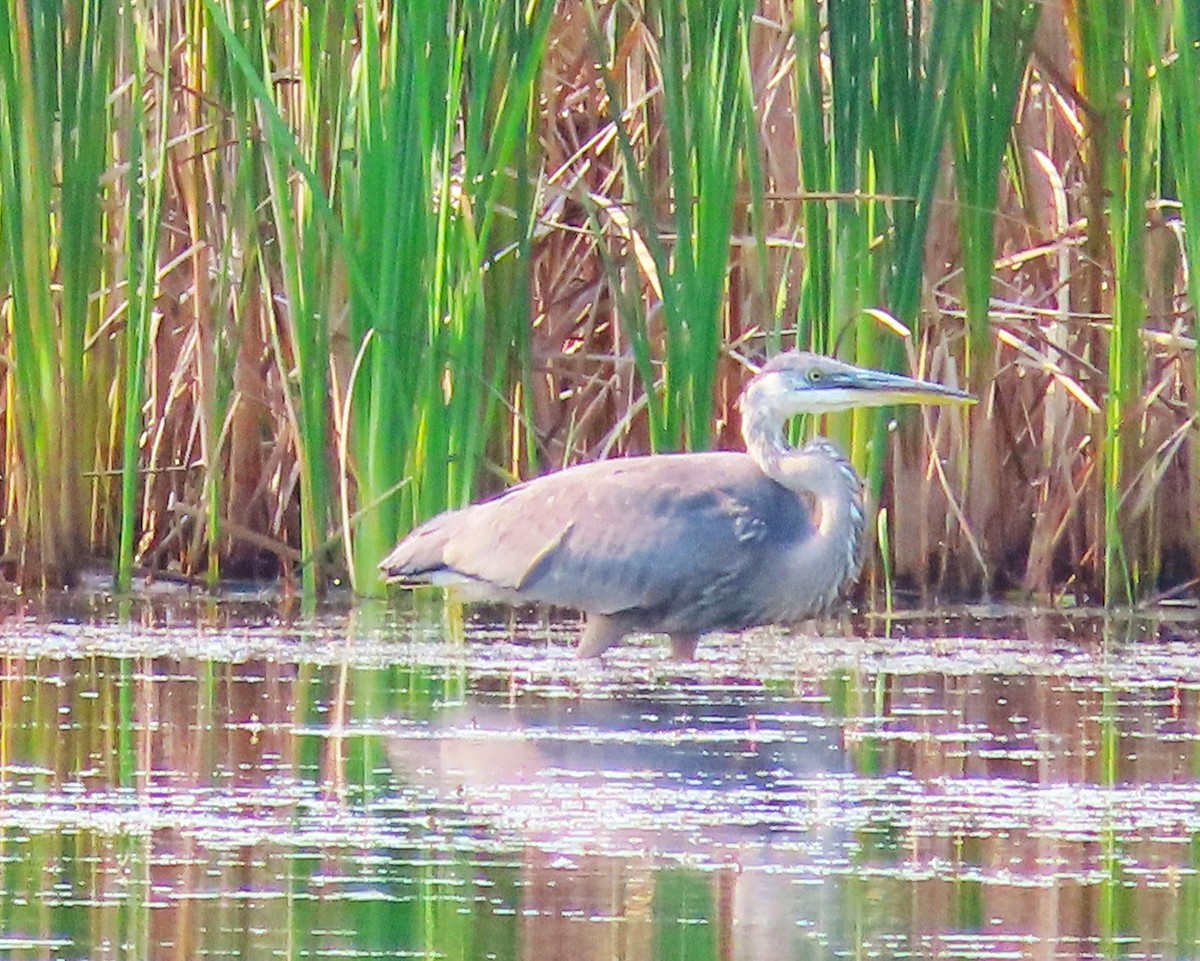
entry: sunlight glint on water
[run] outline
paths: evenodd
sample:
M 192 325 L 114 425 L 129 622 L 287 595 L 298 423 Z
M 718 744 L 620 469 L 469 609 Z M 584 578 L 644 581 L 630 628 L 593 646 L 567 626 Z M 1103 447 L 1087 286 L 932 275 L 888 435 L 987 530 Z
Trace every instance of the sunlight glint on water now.
M 1038 617 L 963 617 L 855 624 L 854 635 L 794 636 L 771 630 L 709 641 L 696 665 L 672 665 L 655 638 L 621 650 L 601 665 L 577 665 L 570 655 L 571 626 L 472 627 L 465 645 L 441 641 L 439 625 L 387 607 L 291 618 L 258 603 L 173 605 L 165 600 L 118 617 L 101 602 L 59 613 L 9 611 L 0 666 L 0 956 L 283 957 L 621 958 L 1194 956 L 1200 945 L 1200 644 L 1189 626 Z

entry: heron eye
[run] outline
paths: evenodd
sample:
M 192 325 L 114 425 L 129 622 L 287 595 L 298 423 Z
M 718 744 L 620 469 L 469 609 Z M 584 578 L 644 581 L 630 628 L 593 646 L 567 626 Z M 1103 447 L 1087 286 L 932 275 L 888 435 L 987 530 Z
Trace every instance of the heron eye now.
M 810 384 L 819 384 L 823 378 L 823 372 L 819 369 L 813 369 L 808 372 L 807 378 Z

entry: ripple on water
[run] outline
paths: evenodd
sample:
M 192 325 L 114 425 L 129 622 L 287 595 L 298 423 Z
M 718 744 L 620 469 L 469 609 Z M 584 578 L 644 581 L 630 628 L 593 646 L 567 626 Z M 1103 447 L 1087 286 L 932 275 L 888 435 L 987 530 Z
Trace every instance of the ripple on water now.
M 1085 953 L 1122 942 L 1148 953 L 1184 943 L 1197 929 L 1156 925 L 1155 918 L 1188 918 L 1200 880 L 1200 644 L 1179 619 L 1130 625 L 1045 615 L 858 622 L 855 633 L 811 635 L 765 630 L 707 640 L 695 665 L 668 663 L 661 639 L 638 639 L 597 664 L 574 661 L 571 625 L 470 628 L 464 643 L 444 642 L 439 623 L 393 607 L 284 616 L 271 606 L 171 615 L 159 607 L 137 624 L 106 608 L 63 620 L 13 613 L 6 622 L 0 664 L 0 922 L 23 918 L 20 905 L 153 906 L 303 903 L 370 907 L 443 905 L 480 923 L 522 923 L 530 944 L 552 919 L 634 928 L 644 916 L 728 930 L 743 958 L 818 945 L 835 954 L 1030 956 L 1042 945 Z M 358 929 L 349 914 L 326 917 L 322 930 L 343 932 L 312 953 L 329 954 Z M 1058 907 L 1048 915 L 1029 899 L 1049 893 Z

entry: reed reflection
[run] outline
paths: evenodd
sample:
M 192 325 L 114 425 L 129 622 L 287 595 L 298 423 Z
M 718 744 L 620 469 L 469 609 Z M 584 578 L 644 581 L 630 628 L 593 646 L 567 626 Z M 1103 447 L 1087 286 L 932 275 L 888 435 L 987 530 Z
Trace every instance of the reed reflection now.
M 62 957 L 108 957 L 122 944 L 141 957 L 187 957 L 205 953 L 543 958 L 824 957 L 837 953 L 1080 956 L 1136 950 L 1178 956 L 1196 951 L 1200 921 L 1200 650 L 1179 623 L 1114 633 L 1089 622 L 1073 627 L 1038 618 L 995 625 L 908 622 L 849 636 L 747 638 L 683 673 L 668 673 L 651 651 L 636 651 L 589 676 L 538 649 L 470 643 L 457 649 L 384 633 L 360 620 L 350 637 L 224 622 L 129 627 L 64 625 L 60 637 L 15 634 L 0 668 L 0 931 Z M 91 654 L 28 654 L 63 641 L 94 646 Z

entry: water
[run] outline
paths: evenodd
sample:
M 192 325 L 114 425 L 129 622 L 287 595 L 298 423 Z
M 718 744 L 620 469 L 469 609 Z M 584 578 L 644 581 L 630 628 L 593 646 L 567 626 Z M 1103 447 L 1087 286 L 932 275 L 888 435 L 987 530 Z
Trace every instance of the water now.
M 767 629 L 706 641 L 697 664 L 671 664 L 662 639 L 646 638 L 592 665 L 571 658 L 571 625 L 468 625 L 465 642 L 446 641 L 439 614 L 398 603 L 300 614 L 273 600 L 154 597 L 119 604 L 94 593 L 0 613 L 0 958 L 453 958 L 620 959 L 1200 957 L 1200 640 L 1191 614 L 1118 620 L 1004 610 L 848 621 L 805 636 Z

